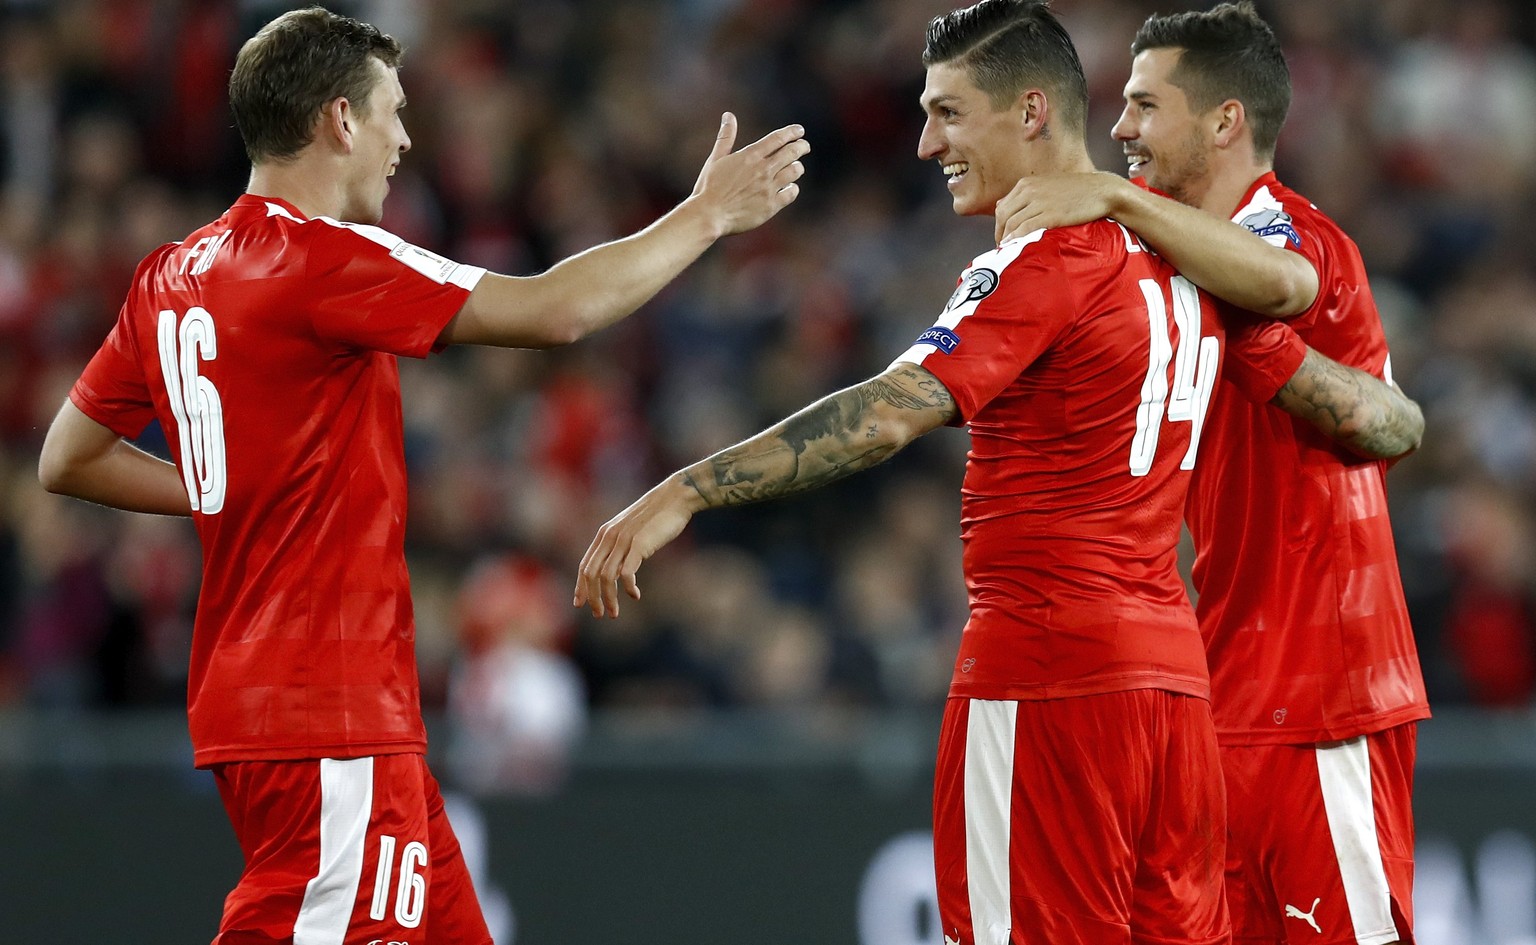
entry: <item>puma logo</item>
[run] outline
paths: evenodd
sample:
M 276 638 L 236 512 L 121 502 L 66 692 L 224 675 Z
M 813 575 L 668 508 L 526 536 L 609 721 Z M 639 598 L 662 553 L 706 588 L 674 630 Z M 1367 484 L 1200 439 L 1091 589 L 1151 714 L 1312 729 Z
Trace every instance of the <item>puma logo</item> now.
M 1320 898 L 1315 898 L 1310 911 L 1305 913 L 1293 905 L 1287 904 L 1285 910 L 1286 917 L 1302 919 L 1317 932 L 1321 935 L 1321 929 L 1314 917 Z
M 952 938 L 948 933 L 944 934 L 944 945 L 960 945 L 958 929 L 954 930 L 955 937 Z

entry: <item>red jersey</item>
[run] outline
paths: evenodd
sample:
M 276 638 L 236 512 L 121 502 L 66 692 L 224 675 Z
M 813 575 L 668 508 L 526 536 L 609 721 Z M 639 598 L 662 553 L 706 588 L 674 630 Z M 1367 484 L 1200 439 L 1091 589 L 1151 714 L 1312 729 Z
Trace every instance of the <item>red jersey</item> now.
M 1387 508 L 1384 462 L 1360 459 L 1303 421 L 1237 393 L 1232 384 L 1266 396 L 1278 388 L 1247 382 L 1253 359 L 1234 350 L 1229 379 L 1210 410 L 1205 444 L 1192 486 L 1186 515 L 1198 551 L 1192 577 L 1212 674 L 1213 707 L 1219 736 L 1225 744 L 1304 743 L 1346 739 L 1430 715 L 1404 599 Z M 1340 362 L 1390 380 L 1388 349 L 1358 249 L 1333 221 L 1269 173 L 1255 181 L 1232 218 L 1272 243 L 1299 252 L 1319 273 L 1319 295 L 1310 309 L 1284 323 L 1263 323 L 1260 336 L 1294 330 L 1309 346 Z
M 1115 222 L 1100 221 L 1077 227 L 1038 231 L 978 257 L 964 274 L 943 316 L 898 360 L 922 365 L 948 388 L 972 437 L 962 496 L 963 565 L 971 604 L 951 684 L 951 695 L 985 699 L 1041 699 L 1151 688 L 1208 698 L 1208 677 L 1194 614 L 1176 567 L 1176 547 L 1189 475 L 1221 357 L 1221 331 L 1209 305 L 1194 287 Z
M 376 227 L 306 219 L 292 206 L 277 199 L 245 195 L 219 220 L 144 259 L 113 330 L 69 395 L 85 415 L 130 439 L 158 418 L 188 491 L 205 558 L 189 675 L 189 716 L 195 764 L 424 752 L 411 603 L 403 548 L 406 496 L 397 354 L 424 357 L 484 272 L 425 252 Z

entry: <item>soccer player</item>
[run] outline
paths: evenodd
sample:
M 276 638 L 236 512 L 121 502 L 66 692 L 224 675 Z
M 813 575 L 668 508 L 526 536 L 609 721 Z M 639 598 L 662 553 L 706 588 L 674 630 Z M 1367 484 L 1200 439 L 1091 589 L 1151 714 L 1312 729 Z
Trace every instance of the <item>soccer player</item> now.
M 1338 388 L 1317 429 L 1234 392 L 1217 392 L 1186 512 L 1197 552 L 1192 576 L 1212 675 L 1213 703 L 1230 803 L 1228 893 L 1237 942 L 1379 945 L 1411 941 L 1413 828 L 1411 798 L 1417 722 L 1430 716 L 1396 562 L 1385 494 L 1386 465 L 1354 454 L 1389 458 L 1417 445 L 1423 416 L 1395 405 L 1387 346 L 1358 249 L 1331 219 L 1275 177 L 1272 156 L 1291 97 L 1288 68 L 1272 31 L 1246 2 L 1205 11 L 1150 18 L 1136 35 L 1125 109 L 1112 132 L 1124 145 L 1132 173 L 1169 200 L 1111 174 L 1027 182 L 1002 202 L 999 230 L 1024 232 L 1108 214 L 1134 230 L 1211 293 L 1287 322 L 1257 326 L 1261 334 L 1294 329 L 1315 350 L 1384 380 Z M 1273 403 L 1289 409 L 1302 391 L 1288 382 Z M 1248 389 L 1236 357 L 1233 382 Z M 1348 451 L 1325 435 L 1342 433 Z
M 574 341 L 634 311 L 722 235 L 758 226 L 796 198 L 808 146 L 793 125 L 733 153 L 735 121 L 727 114 L 692 195 L 644 231 L 575 256 L 536 277 L 508 278 L 437 256 L 378 228 L 389 179 L 411 143 L 401 123 L 400 45 L 368 24 L 314 7 L 278 16 L 241 47 L 229 83 L 231 107 L 253 166 L 248 189 L 221 218 L 143 260 L 117 322 L 50 427 L 39 463 L 47 489 L 134 511 L 193 516 L 205 561 L 191 656 L 189 714 L 195 765 L 211 768 L 245 857 L 245 870 L 226 901 L 218 944 L 410 942 L 414 945 L 486 945 L 491 942 L 435 781 L 427 769 L 403 539 L 406 497 L 397 355 L 420 357 L 454 342 L 542 348 Z M 170 440 L 174 466 L 126 443 L 157 419 Z
M 638 600 L 637 568 L 702 509 L 776 498 L 811 489 L 887 459 L 914 439 L 943 425 L 968 425 L 972 444 L 963 491 L 964 568 L 972 606 L 956 661 L 941 737 L 934 814 L 940 914 L 947 940 L 965 945 L 1223 942 L 1228 931 L 1222 888 L 1224 806 L 1200 635 L 1176 568 L 1176 546 L 1189 474 L 1221 357 L 1221 328 L 1195 289 L 1121 227 L 1103 220 L 1015 239 L 974 259 L 936 323 L 882 373 L 806 408 L 754 437 L 674 474 L 602 527 L 582 560 L 573 601 L 600 616 L 619 616 L 620 589 Z M 1086 83 L 1072 42 L 1042 0 L 984 0 L 935 19 L 927 29 L 920 157 L 941 167 L 959 215 L 988 215 L 1017 180 L 1033 174 L 1091 169 L 1085 138 Z

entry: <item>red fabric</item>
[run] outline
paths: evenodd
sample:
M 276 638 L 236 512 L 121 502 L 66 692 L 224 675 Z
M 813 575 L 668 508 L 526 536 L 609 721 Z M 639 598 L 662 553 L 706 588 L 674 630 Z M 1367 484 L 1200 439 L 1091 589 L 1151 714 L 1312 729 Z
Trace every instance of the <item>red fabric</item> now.
M 1217 730 L 1224 744 L 1307 743 L 1346 738 L 1429 716 L 1416 649 L 1404 601 L 1386 500 L 1386 464 L 1358 458 L 1305 423 L 1271 406 L 1250 402 L 1226 381 L 1213 402 L 1189 498 L 1188 521 L 1198 554 L 1193 569 L 1201 629 L 1209 656 Z M 1339 228 L 1306 200 L 1278 183 L 1272 174 L 1259 178 L 1233 218 L 1310 259 L 1319 274 L 1320 292 L 1312 308 L 1286 323 L 1302 340 L 1330 358 L 1382 377 L 1388 361 L 1387 347 L 1358 250 Z
M 365 833 L 350 837 L 335 829 L 352 807 L 338 802 L 338 794 L 323 805 L 322 765 L 322 761 L 226 763 L 214 767 L 217 785 L 245 857 L 245 867 L 235 888 L 227 898 L 215 945 L 293 941 L 296 923 L 330 925 L 314 914 L 323 910 L 321 899 L 335 897 L 352 902 L 345 941 L 408 941 L 422 945 L 485 945 L 491 941 L 462 853 L 445 814 L 439 788 L 420 754 L 397 754 L 345 761 L 371 782 Z M 360 857 L 361 865 L 340 884 L 313 881 L 321 875 L 322 829 L 328 832 L 325 850 L 331 857 Z M 425 863 L 411 859 L 409 847 L 414 843 L 425 847 Z M 418 888 L 411 876 L 422 878 Z
M 1053 945 L 1116 945 L 1153 942 L 1226 943 L 1228 923 L 1224 894 L 1225 819 L 1220 767 L 1207 701 L 1153 689 L 1063 699 L 992 703 L 953 697 L 948 700 L 940 742 L 934 804 L 935 854 L 939 908 L 943 933 L 964 945 L 1049 942 Z M 1007 807 L 1006 865 L 971 860 L 966 823 L 1000 794 Z M 1006 868 L 1009 935 L 991 922 L 985 900 L 976 910 L 973 898 Z M 1012 771 L 967 771 L 967 751 L 980 740 L 1011 754 Z M 991 724 L 987 706 L 1000 707 L 1013 724 L 1012 734 Z
M 1280 941 L 1314 941 L 1321 945 L 1357 945 L 1361 934 L 1380 933 L 1369 940 L 1411 943 L 1414 827 L 1411 802 L 1417 723 L 1409 723 L 1363 736 L 1369 756 L 1369 798 L 1357 797 L 1354 804 L 1375 830 L 1381 868 L 1387 882 L 1393 928 L 1355 928 L 1320 780 L 1318 751 L 1340 751 L 1339 744 L 1225 746 L 1221 752 L 1228 793 L 1229 836 L 1227 886 L 1235 943 L 1269 944 Z M 1382 894 L 1379 888 L 1357 885 L 1353 896 L 1364 900 Z M 1302 917 L 1286 913 L 1288 905 L 1312 918 L 1316 930 Z M 1354 823 L 1336 802 L 1333 817 Z M 1359 871 L 1358 861 L 1351 859 L 1352 869 Z
M 897 360 L 921 364 L 951 392 L 972 437 L 962 497 L 963 560 L 972 612 L 962 637 L 950 693 L 979 698 L 1035 699 L 1152 687 L 1206 697 L 1209 683 L 1194 617 L 1176 566 L 1176 543 L 1189 474 L 1181 468 L 1197 430 L 1187 410 L 1176 419 L 1176 389 L 1202 379 L 1208 392 L 1218 370 L 1221 330 L 1207 301 L 1182 279 L 1177 310 L 1173 298 L 1174 272 L 1112 221 L 1039 232 L 976 258 L 939 323 Z M 1157 379 L 1152 371 L 1152 321 L 1170 361 Z M 1185 338 L 1177 325 L 1196 312 L 1201 329 Z M 1159 411 L 1152 410 L 1154 379 L 1169 391 Z M 1133 470 L 1137 443 L 1149 459 L 1139 475 Z M 1197 373 L 1202 343 L 1210 363 Z
M 1307 347 L 1293 328 L 1283 321 L 1258 317 L 1224 305 L 1219 308 L 1228 331 L 1229 355 L 1222 375 L 1246 398 L 1256 404 L 1267 404 L 1295 374 L 1304 360 Z
M 245 195 L 218 221 L 146 258 L 111 333 L 70 394 L 85 414 L 129 439 L 157 418 L 200 510 L 193 515 L 204 547 L 204 572 L 191 655 L 188 710 L 196 764 L 241 760 L 356 756 L 425 749 L 414 648 L 414 626 L 403 548 L 406 497 L 397 355 L 424 356 L 482 272 L 426 254 L 375 228 L 305 220 L 282 202 Z M 218 421 L 200 425 L 189 418 L 192 403 L 217 404 Z M 196 312 L 215 345 L 198 348 L 187 332 Z M 161 345 L 174 342 L 182 370 L 162 371 Z M 204 440 L 221 428 L 222 447 Z M 183 393 L 173 404 L 171 382 Z

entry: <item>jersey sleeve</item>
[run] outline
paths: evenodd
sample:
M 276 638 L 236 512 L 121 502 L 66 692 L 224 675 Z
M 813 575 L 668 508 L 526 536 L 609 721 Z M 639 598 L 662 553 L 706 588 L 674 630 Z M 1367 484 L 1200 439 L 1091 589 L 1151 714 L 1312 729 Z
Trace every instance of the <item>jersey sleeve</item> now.
M 1331 234 L 1322 231 L 1315 223 L 1314 213 L 1305 208 L 1289 206 L 1271 197 L 1269 205 L 1257 204 L 1248 208 L 1236 218 L 1237 222 L 1271 245 L 1297 253 L 1309 262 L 1317 275 L 1320 290 L 1309 308 L 1287 319 L 1299 325 L 1310 324 L 1327 295 L 1326 288 L 1334 277 L 1329 246 Z
M 309 225 L 325 225 L 309 248 L 306 282 L 314 287 L 310 300 L 314 331 L 322 338 L 355 347 L 411 357 L 423 357 L 431 352 L 444 327 L 455 316 L 486 271 L 482 268 L 464 265 L 426 251 L 378 227 L 321 220 Z
M 916 363 L 936 376 L 954 397 L 959 414 L 955 425 L 966 423 L 1012 383 L 1068 326 L 1075 315 L 1054 249 L 1040 240 L 1049 231 L 1041 230 L 977 257 L 961 277 L 940 318 L 892 363 Z
M 135 354 L 125 306 L 113 328 L 69 393 L 69 400 L 88 417 L 126 439 L 136 438 L 154 418 L 153 404 L 140 360 Z
M 1224 366 L 1225 376 L 1249 399 L 1258 404 L 1267 404 L 1294 375 L 1304 359 L 1307 346 L 1290 324 L 1223 307 L 1223 317 L 1228 329 L 1228 356 Z

